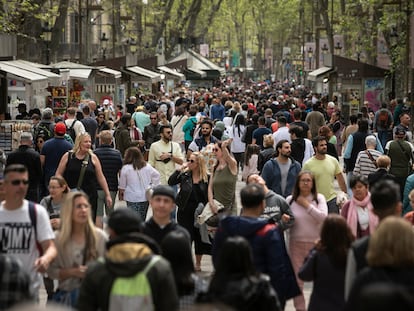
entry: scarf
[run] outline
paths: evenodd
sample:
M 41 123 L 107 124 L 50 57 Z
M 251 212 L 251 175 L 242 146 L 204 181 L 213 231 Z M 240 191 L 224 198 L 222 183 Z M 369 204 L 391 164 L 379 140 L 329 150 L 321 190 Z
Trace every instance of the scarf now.
M 350 206 L 349 206 L 347 218 L 347 222 L 351 230 L 355 237 L 357 237 L 358 217 L 357 206 L 364 208 L 368 208 L 369 216 L 369 231 L 371 235 L 373 233 L 378 224 L 378 220 L 377 216 L 373 212 L 373 207 L 370 199 L 371 197 L 370 193 L 368 192 L 367 196 L 361 201 L 358 200 L 353 196 L 350 202 Z

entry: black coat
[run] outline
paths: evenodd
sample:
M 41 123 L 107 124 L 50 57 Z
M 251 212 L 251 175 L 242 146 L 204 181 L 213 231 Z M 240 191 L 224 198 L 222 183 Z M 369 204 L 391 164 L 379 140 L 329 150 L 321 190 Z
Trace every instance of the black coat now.
M 193 188 L 192 175 L 191 170 L 183 173 L 177 169 L 169 178 L 168 183 L 169 185 L 173 185 L 180 184 L 180 191 L 176 198 L 176 206 L 183 208 L 186 206 L 191 194 Z M 200 187 L 205 197 L 197 199 L 202 203 L 206 204 L 208 200 L 208 183 L 200 182 Z

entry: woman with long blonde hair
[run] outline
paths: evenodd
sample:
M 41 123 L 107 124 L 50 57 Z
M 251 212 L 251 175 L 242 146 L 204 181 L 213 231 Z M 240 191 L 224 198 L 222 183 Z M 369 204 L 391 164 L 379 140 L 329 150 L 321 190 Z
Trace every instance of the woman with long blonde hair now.
M 91 205 L 86 194 L 79 191 L 68 193 L 65 203 L 61 210 L 61 228 L 56 233 L 55 243 L 58 251 L 58 255 L 48 270 L 48 276 L 59 281 L 57 292 L 53 296 L 54 301 L 75 306 L 79 289 L 86 272 L 88 263 L 93 261 L 104 254 L 105 248 L 106 237 L 103 231 L 95 226 L 91 216 Z
M 176 204 L 178 208 L 177 215 L 177 220 L 179 224 L 187 229 L 195 246 L 196 264 L 195 270 L 200 271 L 201 267 L 202 254 L 211 254 L 211 245 L 202 242 L 199 229 L 194 226 L 195 218 L 194 220 L 195 211 L 200 203 L 204 205 L 208 202 L 208 184 L 209 180 L 204 156 L 199 152 L 193 152 L 189 157 L 187 163 L 182 166 L 180 170 L 176 170 L 170 177 L 168 181 L 170 186 L 180 184 L 180 191 L 177 196 L 176 200 Z
M 88 133 L 82 133 L 77 136 L 72 150 L 64 154 L 61 159 L 55 175 L 58 176 L 64 177 L 70 189 L 82 190 L 89 195 L 89 200 L 92 207 L 92 219 L 95 220 L 97 207 L 97 184 L 98 182 L 105 194 L 105 198 L 107 206 L 112 206 L 112 200 L 106 180 L 102 170 L 101 164 L 97 156 L 93 153 L 91 148 L 92 144 L 91 138 Z M 82 166 L 86 167 L 85 172 L 83 176 L 83 180 L 80 180 Z

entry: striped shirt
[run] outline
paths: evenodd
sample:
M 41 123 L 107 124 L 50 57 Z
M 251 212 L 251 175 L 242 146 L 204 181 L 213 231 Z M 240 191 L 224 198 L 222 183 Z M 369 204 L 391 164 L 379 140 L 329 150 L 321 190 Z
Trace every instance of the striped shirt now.
M 378 157 L 382 155 L 382 153 L 378 151 L 373 149 L 359 151 L 353 172 L 354 175 L 361 175 L 367 178 L 369 174 L 376 171 L 377 168 L 366 152 L 367 151 L 371 154 L 373 159 L 376 161 Z

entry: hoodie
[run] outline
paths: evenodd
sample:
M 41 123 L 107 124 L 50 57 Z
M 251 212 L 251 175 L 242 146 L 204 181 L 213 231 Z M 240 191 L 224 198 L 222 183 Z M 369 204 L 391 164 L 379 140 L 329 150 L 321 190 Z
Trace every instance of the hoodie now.
M 80 290 L 78 304 L 78 309 L 83 311 L 90 310 L 100 310 L 105 311 L 109 310 L 110 301 L 112 286 L 117 277 L 132 277 L 144 270 L 154 255 L 152 248 L 157 249 L 155 245 L 148 245 L 146 239 L 140 234 L 130 234 L 117 237 L 107 243 L 107 252 L 104 259 L 98 261 L 88 269 Z M 170 265 L 164 258 L 160 257 L 152 266 L 148 271 L 146 275 L 150 285 L 154 306 L 156 311 L 171 310 L 178 310 L 179 301 L 175 285 L 174 278 Z
M 275 224 L 271 224 L 265 219 L 237 216 L 228 216 L 221 221 L 214 239 L 212 256 L 214 265 L 216 265 L 219 255 L 220 247 L 227 237 L 232 236 L 243 236 L 248 240 L 252 248 L 253 258 L 255 268 L 260 272 L 269 275 L 271 280 L 271 284 L 277 293 L 282 305 L 287 300 L 300 294 L 300 290 L 297 284 L 294 272 L 288 255 L 285 246 L 284 240 Z

